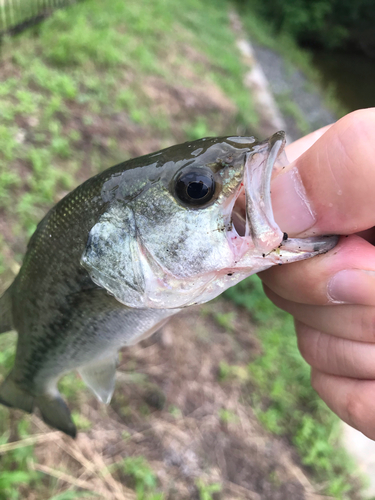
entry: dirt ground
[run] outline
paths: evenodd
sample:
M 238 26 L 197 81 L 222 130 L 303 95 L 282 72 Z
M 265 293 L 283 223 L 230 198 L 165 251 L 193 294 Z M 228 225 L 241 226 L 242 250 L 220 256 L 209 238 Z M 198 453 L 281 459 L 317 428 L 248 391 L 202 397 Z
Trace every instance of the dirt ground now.
M 136 499 L 130 478 L 116 471 L 113 465 L 128 457 L 143 455 L 157 475 L 160 489 L 168 500 L 200 499 L 197 480 L 207 485 L 218 483 L 222 486 L 221 492 L 212 493 L 213 500 L 296 500 L 328 498 L 317 494 L 300 466 L 293 451 L 286 442 L 265 432 L 258 424 L 250 406 L 251 383 L 237 378 L 220 380 L 220 363 L 237 364 L 246 372 L 246 364 L 260 354 L 249 315 L 244 311 L 236 309 L 230 333 L 216 323 L 215 316 L 219 313 L 233 311 L 232 304 L 219 300 L 199 308 L 190 308 L 178 315 L 152 337 L 136 346 L 123 350 L 115 393 L 110 406 L 106 407 L 88 396 L 88 391 L 76 406 L 77 411 L 93 423 L 89 431 L 81 431 L 75 441 L 47 428 L 36 416 L 31 416 L 35 433 L 37 463 L 33 467 L 57 479 L 56 489 L 62 491 L 73 486 L 92 490 L 108 500 Z M 25 499 L 36 498 L 25 491 Z

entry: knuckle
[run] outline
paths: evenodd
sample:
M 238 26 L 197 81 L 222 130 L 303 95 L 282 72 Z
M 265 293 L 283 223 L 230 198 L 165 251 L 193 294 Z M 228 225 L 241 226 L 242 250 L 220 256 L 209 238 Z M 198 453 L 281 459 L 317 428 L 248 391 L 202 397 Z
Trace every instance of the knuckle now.
M 345 403 L 345 407 L 346 419 L 347 423 L 352 426 L 359 429 L 362 427 L 363 421 L 363 417 L 365 410 L 363 402 L 356 391 L 352 390 L 347 392 Z
M 324 339 L 320 331 L 313 330 L 305 325 L 301 325 L 297 328 L 298 338 L 298 346 L 302 356 L 309 365 L 317 368 L 324 364 L 326 352 L 326 350 L 323 344 L 325 344 Z
M 360 325 L 361 333 L 364 338 L 369 340 L 375 342 L 375 308 L 365 308 L 361 316 Z
M 371 439 L 375 439 L 375 406 L 373 402 L 374 398 L 364 400 L 363 395 L 357 388 L 355 388 L 346 394 L 345 408 L 345 420 L 350 425 L 363 433 Z M 375 396 L 374 390 L 372 390 L 373 396 Z M 362 383 L 359 380 L 358 384 Z

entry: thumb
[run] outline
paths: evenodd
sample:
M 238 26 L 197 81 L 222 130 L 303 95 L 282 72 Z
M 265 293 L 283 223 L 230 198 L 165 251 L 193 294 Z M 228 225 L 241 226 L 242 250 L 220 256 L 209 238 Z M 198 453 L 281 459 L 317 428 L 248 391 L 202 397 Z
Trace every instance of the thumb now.
M 351 234 L 366 229 L 375 225 L 375 108 L 354 112 L 344 117 L 328 129 L 311 147 L 295 160 L 280 174 L 272 181 L 272 202 L 275 219 L 282 231 L 295 235 L 311 236 L 315 234 Z

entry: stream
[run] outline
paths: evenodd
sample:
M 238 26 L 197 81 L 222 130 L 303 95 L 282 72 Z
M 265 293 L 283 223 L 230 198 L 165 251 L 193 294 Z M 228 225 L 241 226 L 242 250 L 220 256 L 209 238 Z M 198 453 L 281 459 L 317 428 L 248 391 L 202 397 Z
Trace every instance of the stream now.
M 375 59 L 372 59 L 362 54 L 352 53 L 344 53 L 321 51 L 315 51 L 313 54 L 313 61 L 314 65 L 319 71 L 322 77 L 322 83 L 325 88 L 333 88 L 336 96 L 344 108 L 349 112 L 360 108 L 375 107 Z

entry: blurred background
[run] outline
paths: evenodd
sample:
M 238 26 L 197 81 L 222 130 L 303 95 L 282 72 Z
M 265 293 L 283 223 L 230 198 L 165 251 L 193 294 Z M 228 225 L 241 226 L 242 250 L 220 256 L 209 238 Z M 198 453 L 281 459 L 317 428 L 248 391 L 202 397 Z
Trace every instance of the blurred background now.
M 373 0 L 350 2 L 346 0 L 237 0 L 186 0 L 180 3 L 173 0 L 2 0 L 0 10 L 0 293 L 11 281 L 21 265 L 27 242 L 40 219 L 57 201 L 85 179 L 121 161 L 182 142 L 212 135 L 255 135 L 262 139 L 283 127 L 290 141 L 333 121 L 351 110 L 375 105 L 375 12 Z M 309 369 L 298 353 L 291 319 L 265 299 L 258 278 L 250 278 L 211 303 L 185 311 L 148 340 L 122 352 L 114 398 L 108 407 L 97 403 L 74 372 L 63 378 L 59 386 L 68 402 L 80 432 L 76 442 L 48 428 L 38 417 L 0 407 L 0 500 L 65 500 L 83 498 L 158 500 L 239 500 L 366 499 L 362 475 L 341 442 L 341 424 L 310 388 Z M 0 336 L 0 375 L 8 373 L 14 359 L 15 333 Z

